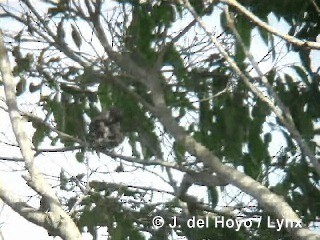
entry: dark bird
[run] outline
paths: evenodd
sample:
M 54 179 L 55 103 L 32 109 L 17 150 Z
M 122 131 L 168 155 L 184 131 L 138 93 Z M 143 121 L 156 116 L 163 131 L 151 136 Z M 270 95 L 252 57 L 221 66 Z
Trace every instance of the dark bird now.
M 122 131 L 121 133 L 121 128 L 120 124 L 123 114 L 119 108 L 115 107 L 111 107 L 108 111 L 104 111 L 100 114 L 93 118 L 89 126 L 90 135 L 94 144 L 98 145 L 100 147 L 110 149 L 115 147 L 119 145 L 123 141 L 124 137 Z

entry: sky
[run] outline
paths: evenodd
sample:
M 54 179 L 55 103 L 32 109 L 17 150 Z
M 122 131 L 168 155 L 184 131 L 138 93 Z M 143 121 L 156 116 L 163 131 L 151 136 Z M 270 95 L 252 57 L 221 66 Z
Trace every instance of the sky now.
M 3 236 L 7 240 L 24 238 L 22 239 L 40 239 L 47 240 L 52 239 L 44 229 L 26 221 L 8 207 L 0 203 L 0 225 Z M 23 173 L 23 167 L 17 163 L 2 162 L 0 165 L 1 174 L 0 178 L 3 183 L 24 198 L 28 200 L 31 205 L 38 206 L 39 201 L 26 185 L 21 177 L 21 173 Z M 62 167 L 71 175 L 76 175 L 87 170 L 80 164 L 75 164 L 75 160 L 72 154 L 64 153 L 65 154 L 40 156 L 36 159 L 36 163 L 43 172 L 48 173 L 48 177 L 54 173 L 59 173 Z M 15 157 L 21 157 L 19 149 L 7 146 L 1 143 L 1 141 L 8 141 L 15 142 L 10 123 L 7 113 L 0 109 L 0 133 L 5 133 L 0 136 L 0 156 Z M 256 31 L 253 31 L 253 35 L 255 39 L 255 44 L 252 44 L 251 49 L 257 60 L 261 59 L 267 51 L 266 47 Z M 275 17 L 271 16 L 269 20 L 275 28 L 283 32 L 288 32 L 288 25 L 283 21 L 278 22 Z M 288 53 L 280 60 L 285 64 L 300 61 L 295 53 Z M 0 27 L 5 30 L 19 29 L 19 26 L 10 21 L 6 21 L 0 20 Z M 320 66 L 320 51 L 312 51 L 311 57 L 314 70 Z M 126 175 L 127 181 L 139 186 L 146 183 L 137 178 L 134 174 Z M 261 65 L 262 70 L 266 72 L 273 67 L 270 62 L 266 62 Z M 124 176 L 114 175 L 110 174 L 108 180 L 118 182 Z M 281 139 L 270 148 L 276 154 L 281 145 Z M 115 164 L 108 164 L 105 168 L 111 172 L 118 166 Z M 94 162 L 98 159 L 93 157 L 91 164 L 99 166 L 100 162 Z M 29 125 L 28 134 L 31 137 L 34 130 Z M 92 239 L 89 234 L 84 234 L 84 240 Z M 19 7 L 16 1 L 10 1 L 10 5 Z M 22 106 L 30 111 L 34 110 L 33 106 Z M 3 90 L 1 86 L 0 91 L 0 97 L 4 96 Z M 27 96 L 24 98 L 19 98 L 21 102 L 31 97 Z M 0 106 L 5 107 L 4 103 L 0 101 Z M 218 19 L 213 20 L 215 21 L 210 21 L 213 25 Z M 158 179 L 154 179 L 154 182 L 159 182 Z M 102 161 L 108 161 L 106 157 Z M 197 191 L 197 189 L 191 189 L 191 191 Z M 164 190 L 167 186 L 163 185 Z M 33 101 L 37 101 L 36 97 Z M 125 151 L 129 151 L 127 148 Z

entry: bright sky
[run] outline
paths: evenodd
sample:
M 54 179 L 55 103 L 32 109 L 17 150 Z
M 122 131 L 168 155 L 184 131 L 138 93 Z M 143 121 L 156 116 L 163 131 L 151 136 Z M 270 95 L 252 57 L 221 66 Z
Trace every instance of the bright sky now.
M 39 239 L 48 240 L 53 238 L 48 236 L 46 231 L 40 227 L 28 222 L 14 212 L 8 207 L 4 205 L 0 213 L 0 217 L 1 229 L 5 240 L 18 239 Z M 50 175 L 55 175 L 59 173 L 61 168 L 65 169 L 72 175 L 87 171 L 83 165 L 77 164 L 71 154 L 66 153 L 55 155 L 46 155 L 46 157 L 37 157 L 36 163 L 42 170 Z M 3 161 L 0 165 L 1 174 L 0 178 L 3 183 L 24 198 L 27 196 L 32 196 L 34 195 L 25 184 L 21 177 L 21 171 L 17 171 L 24 169 L 16 164 Z M 0 110 L 0 117 L 1 121 L 0 128 L 0 132 L 5 134 L 0 136 L 0 141 L 3 141 L 8 142 L 8 138 L 15 143 L 8 116 L 3 110 Z M 255 39 L 255 44 L 252 44 L 251 50 L 255 55 L 257 60 L 264 56 L 267 50 L 257 33 L 254 30 L 253 35 Z M 4 145 L 0 142 L 0 156 L 13 157 L 11 156 L 21 157 L 18 148 L 9 147 Z M 288 27 L 283 21 L 277 22 L 275 18 L 271 16 L 271 20 L 274 26 L 279 30 L 287 33 Z M 147 183 L 142 181 L 133 174 L 126 174 L 126 180 L 139 186 Z M 1 20 L 0 27 L 7 30 L 19 29 L 17 25 L 10 21 L 5 21 Z M 320 51 L 312 51 L 312 61 L 315 69 L 319 68 L 320 58 Z M 284 63 L 298 62 L 297 55 L 293 53 L 285 56 L 281 61 Z M 108 180 L 118 182 L 124 176 L 110 174 Z M 271 67 L 270 62 L 266 62 L 261 65 L 263 71 L 268 71 Z M 118 165 L 110 163 L 104 166 L 106 170 L 112 171 Z M 38 206 L 39 202 L 38 198 L 32 197 L 29 202 L 34 206 Z M 276 154 L 282 144 L 281 141 L 276 143 L 272 148 Z M 102 166 L 95 156 L 91 163 L 95 166 Z M 0 91 L 0 97 L 4 96 L 3 90 L 1 86 Z M 92 239 L 89 235 L 85 235 L 83 239 Z M 147 182 L 159 182 L 157 178 Z M 33 131 L 30 126 L 29 133 L 31 137 Z M 1 101 L 0 106 L 6 107 Z M 100 159 L 107 162 L 108 158 Z M 29 96 L 22 100 L 30 99 Z M 218 21 L 211 21 L 212 24 Z M 14 0 L 10 4 L 14 5 Z M 28 105 L 27 109 L 31 109 Z M 163 186 L 164 189 L 168 186 Z M 17 172 L 12 172 L 14 170 Z

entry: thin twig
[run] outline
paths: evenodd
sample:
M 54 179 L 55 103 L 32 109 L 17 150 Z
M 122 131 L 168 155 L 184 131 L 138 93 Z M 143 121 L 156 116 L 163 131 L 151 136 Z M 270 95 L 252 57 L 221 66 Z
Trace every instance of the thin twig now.
M 220 2 L 228 4 L 228 5 L 233 7 L 250 19 L 251 21 L 260 27 L 273 34 L 283 39 L 288 42 L 305 49 L 320 49 L 320 43 L 316 42 L 307 41 L 303 41 L 297 38 L 280 32 L 263 21 L 236 1 L 237 0 L 220 0 Z
M 43 197 L 45 197 L 51 209 L 51 214 L 46 216 L 45 214 L 40 212 L 41 215 L 37 218 L 35 218 L 26 213 L 23 209 L 7 199 L 7 196 L 5 192 L 1 192 L 1 198 L 6 199 L 6 203 L 8 204 L 20 214 L 28 220 L 45 227 L 51 226 L 51 229 L 55 229 L 55 234 L 60 236 L 64 239 L 81 239 L 81 235 L 73 220 L 64 212 L 54 191 L 45 180 L 40 172 L 34 164 L 34 153 L 32 150 L 32 144 L 26 133 L 24 120 L 20 114 L 18 107 L 15 93 L 16 87 L 9 60 L 3 41 L 2 31 L 0 31 L 0 69 L 4 86 L 7 106 L 12 125 L 13 130 L 21 151 L 25 164 L 25 166 L 29 174 L 26 178 L 29 185 L 32 188 Z M 59 223 L 57 226 L 52 226 L 52 221 Z M 23 208 L 28 208 L 25 203 Z M 34 211 L 33 208 L 27 212 Z M 2 187 L 0 191 L 4 191 Z
M 276 111 L 275 113 L 282 123 L 287 129 L 290 133 L 292 137 L 296 140 L 305 155 L 309 158 L 311 162 L 320 177 L 320 164 L 315 157 L 313 153 L 295 126 L 292 116 L 289 110 L 281 100 L 277 93 L 273 89 L 268 80 L 261 70 L 258 64 L 255 60 L 253 56 L 245 45 L 240 36 L 235 26 L 233 18 L 228 10 L 225 10 L 226 14 L 228 23 L 230 28 L 233 32 L 237 40 L 240 44 L 245 54 L 258 74 L 259 77 L 264 86 L 266 87 L 269 93 L 274 100 L 276 105 L 278 105 L 281 110 L 283 117 L 277 115 L 279 114 Z M 253 83 L 247 82 L 251 85 Z

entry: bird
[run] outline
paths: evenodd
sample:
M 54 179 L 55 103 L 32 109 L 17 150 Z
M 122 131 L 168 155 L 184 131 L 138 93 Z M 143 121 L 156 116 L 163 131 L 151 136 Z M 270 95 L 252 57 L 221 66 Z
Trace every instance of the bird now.
M 100 147 L 110 149 L 115 147 L 119 145 L 123 140 L 124 136 L 122 132 L 120 123 L 123 115 L 122 111 L 118 108 L 113 106 L 109 109 L 100 113 L 99 115 L 93 118 L 89 126 L 89 133 L 94 144 L 98 145 Z

